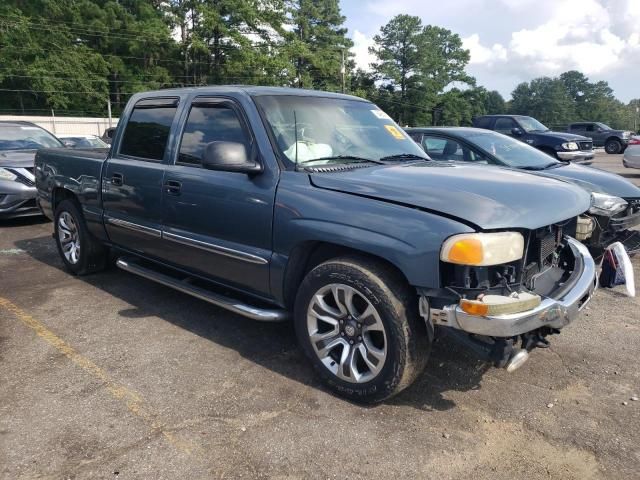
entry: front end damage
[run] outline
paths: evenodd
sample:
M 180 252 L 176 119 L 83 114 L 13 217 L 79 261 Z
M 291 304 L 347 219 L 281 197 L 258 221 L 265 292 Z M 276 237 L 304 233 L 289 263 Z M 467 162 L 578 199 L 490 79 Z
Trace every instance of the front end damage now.
M 624 198 L 626 205 L 617 211 L 611 212 L 588 212 L 582 215 L 578 219 L 576 238 L 586 244 L 597 259 L 602 254 L 607 246 L 615 242 L 621 242 L 628 253 L 632 255 L 640 251 L 640 232 L 636 229 L 640 223 L 640 198 Z
M 420 313 L 426 321 L 457 339 L 495 365 L 513 371 L 524 363 L 533 348 L 549 346 L 547 336 L 557 333 L 576 318 L 591 298 L 597 285 L 597 267 L 587 247 L 570 236 L 575 235 L 577 223 L 573 220 L 561 225 L 554 225 L 523 233 L 526 245 L 521 259 L 500 265 L 473 266 L 441 262 L 441 289 L 419 289 Z

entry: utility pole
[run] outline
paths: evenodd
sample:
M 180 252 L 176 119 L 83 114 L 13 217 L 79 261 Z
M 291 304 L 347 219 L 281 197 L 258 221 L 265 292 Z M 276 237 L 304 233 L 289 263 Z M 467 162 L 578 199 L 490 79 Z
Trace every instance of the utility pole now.
M 112 118 L 111 105 L 110 98 L 108 98 L 107 101 L 108 119 L 108 124 L 110 129 L 112 126 Z
M 55 116 L 53 108 L 51 110 L 52 122 L 53 132 L 55 135 L 56 131 L 56 123 Z
M 345 61 L 344 50 L 341 50 L 341 89 L 342 93 L 345 93 Z

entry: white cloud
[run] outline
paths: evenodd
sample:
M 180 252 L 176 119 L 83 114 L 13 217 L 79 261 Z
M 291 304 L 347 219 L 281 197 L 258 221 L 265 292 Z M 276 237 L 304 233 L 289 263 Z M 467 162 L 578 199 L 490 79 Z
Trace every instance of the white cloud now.
M 374 62 L 376 59 L 375 55 L 371 54 L 368 49 L 374 44 L 373 39 L 358 30 L 354 30 L 352 38 L 354 45 L 351 49 L 352 53 L 355 55 L 354 59 L 357 67 L 366 71 L 370 71 L 370 64 Z
M 571 69 L 579 70 L 594 80 L 607 80 L 623 101 L 640 95 L 640 0 L 452 0 L 440 3 L 421 0 L 353 0 L 357 14 L 355 20 L 350 20 L 358 30 L 354 35 L 354 42 L 358 38 L 354 51 L 358 65 L 370 64 L 371 58 L 364 46 L 384 23 L 389 21 L 392 16 L 401 13 L 420 16 L 425 24 L 435 24 L 450 29 L 462 37 L 465 48 L 470 50 L 471 58 L 468 70 L 483 85 L 490 89 L 497 89 L 507 97 L 517 83 L 539 76 L 554 76 Z
M 575 68 L 587 75 L 598 76 L 626 68 L 632 57 L 640 67 L 639 51 L 640 13 L 639 0 L 614 0 L 610 2 L 591 0 L 564 0 L 555 3 L 546 21 L 532 28 L 521 29 L 513 32 L 506 46 L 498 43 L 490 47 L 483 45 L 480 35 L 474 34 L 464 39 L 464 44 L 471 52 L 471 65 L 475 65 L 488 73 L 498 73 L 507 71 L 524 81 L 540 75 L 552 76 Z M 630 31 L 629 15 L 637 16 Z M 625 17 L 621 23 L 619 16 Z

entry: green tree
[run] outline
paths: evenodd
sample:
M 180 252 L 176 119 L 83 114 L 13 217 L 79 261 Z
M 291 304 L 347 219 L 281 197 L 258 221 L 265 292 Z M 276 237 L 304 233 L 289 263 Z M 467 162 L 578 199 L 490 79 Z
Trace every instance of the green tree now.
M 500 93 L 494 90 L 486 92 L 483 101 L 484 110 L 485 114 L 499 114 L 504 113 L 508 110 L 504 99 Z
M 570 122 L 575 118 L 573 101 L 564 86 L 562 80 L 546 77 L 542 77 L 533 80 L 528 83 L 520 83 L 512 93 L 511 109 L 511 113 L 516 114 L 532 116 L 551 127 L 556 126 L 565 125 Z
M 385 106 L 387 111 L 401 124 L 415 125 L 431 123 L 438 112 L 443 108 L 458 109 L 461 105 L 459 92 L 446 95 L 446 90 L 455 84 L 473 86 L 475 82 L 473 78 L 467 75 L 464 69 L 469 60 L 469 52 L 463 49 L 460 37 L 445 29 L 431 25 L 423 26 L 419 17 L 404 15 L 397 15 L 381 28 L 380 33 L 374 37 L 374 45 L 369 51 L 377 56 L 377 60 L 373 65 L 373 70 L 382 85 L 378 97 Z M 452 111 L 452 118 L 456 116 Z
M 289 0 L 288 5 L 291 20 L 292 30 L 286 50 L 292 59 L 295 67 L 296 86 L 303 88 L 311 88 L 334 91 L 342 89 L 342 77 L 347 75 L 346 68 L 349 63 L 350 49 L 354 43 L 346 36 L 347 30 L 343 25 L 346 18 L 341 14 L 338 0 Z

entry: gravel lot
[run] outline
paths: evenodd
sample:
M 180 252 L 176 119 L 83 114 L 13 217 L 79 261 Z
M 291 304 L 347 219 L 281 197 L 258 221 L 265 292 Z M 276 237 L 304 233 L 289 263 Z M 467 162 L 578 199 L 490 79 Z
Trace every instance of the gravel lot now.
M 41 220 L 17 220 L 0 224 L 0 474 L 2 478 L 110 479 L 211 478 L 433 478 L 445 479 L 550 478 L 575 479 L 608 478 L 638 478 L 640 467 L 640 402 L 630 398 L 640 395 L 640 300 L 627 298 L 615 291 L 599 290 L 582 317 L 553 339 L 550 350 L 536 350 L 527 364 L 513 374 L 487 367 L 446 339 L 437 342 L 425 373 L 413 386 L 389 402 L 365 409 L 324 392 L 300 353 L 289 324 L 260 324 L 234 315 L 164 287 L 117 270 L 77 279 L 64 271 L 51 236 L 52 224 Z M 640 173 L 622 168 L 621 157 L 601 154 L 595 165 L 623 174 L 640 186 Z M 640 283 L 640 261 L 635 258 L 636 283 Z

